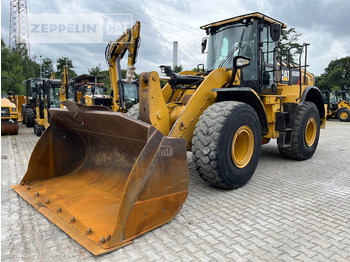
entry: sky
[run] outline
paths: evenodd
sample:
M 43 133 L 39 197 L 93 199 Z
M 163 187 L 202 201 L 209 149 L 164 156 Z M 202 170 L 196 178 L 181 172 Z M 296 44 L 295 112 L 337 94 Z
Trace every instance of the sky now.
M 289 28 L 294 27 L 297 32 L 302 34 L 298 43 L 309 43 L 308 56 L 309 72 L 318 75 L 322 74 L 331 60 L 338 59 L 350 55 L 350 1 L 338 0 L 295 0 L 291 1 L 281 0 L 209 0 L 201 1 L 179 0 L 127 0 L 106 0 L 102 1 L 88 0 L 28 0 L 28 13 L 32 16 L 47 14 L 52 15 L 61 13 L 63 21 L 68 15 L 72 16 L 80 14 L 91 16 L 93 21 L 97 15 L 120 14 L 127 14 L 132 16 L 133 25 L 136 20 L 141 21 L 141 42 L 136 67 L 136 73 L 158 70 L 160 65 L 172 65 L 173 41 L 178 41 L 178 64 L 182 65 L 184 69 L 191 69 L 201 63 L 205 64 L 206 58 L 200 51 L 201 42 L 206 33 L 198 27 L 209 23 L 253 12 L 261 12 L 286 24 Z M 55 61 L 62 56 L 70 58 L 73 62 L 74 70 L 79 74 L 88 73 L 88 69 L 100 65 L 103 70 L 109 69 L 105 61 L 104 54 L 106 43 L 84 43 L 30 43 L 31 56 L 35 55 L 39 63 L 39 56 L 48 57 Z M 1 36 L 7 45 L 9 42 L 10 8 L 10 0 L 1 0 Z M 125 69 L 125 58 L 121 67 Z

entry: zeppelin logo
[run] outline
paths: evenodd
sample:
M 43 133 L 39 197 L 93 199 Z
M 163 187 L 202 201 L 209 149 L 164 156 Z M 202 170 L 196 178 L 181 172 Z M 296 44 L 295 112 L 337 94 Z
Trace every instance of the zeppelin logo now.
M 161 157 L 170 157 L 172 154 L 172 148 L 170 147 L 161 147 L 159 153 Z

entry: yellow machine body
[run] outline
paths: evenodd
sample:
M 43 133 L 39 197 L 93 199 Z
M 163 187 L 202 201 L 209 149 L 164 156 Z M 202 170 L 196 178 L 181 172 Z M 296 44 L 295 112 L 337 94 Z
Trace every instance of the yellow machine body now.
M 22 120 L 22 105 L 25 104 L 26 104 L 26 96 L 22 95 L 16 95 L 15 98 L 15 104 L 17 109 L 18 117 L 18 122 L 21 122 Z
M 206 108 L 216 102 L 216 93 L 210 91 L 213 89 L 218 89 L 227 87 L 232 74 L 233 73 L 225 68 L 218 68 L 210 73 L 195 91 L 191 90 L 179 90 L 174 93 L 169 103 L 165 103 L 170 99 L 172 92 L 169 83 L 162 89 L 160 85 L 159 76 L 157 72 L 144 73 L 141 78 L 140 83 L 140 106 L 143 110 L 140 110 L 140 119 L 149 123 L 151 123 L 166 136 L 186 138 L 187 148 L 190 149 L 194 130 L 198 119 Z M 250 90 L 261 102 L 264 108 L 268 122 L 269 132 L 262 137 L 265 139 L 278 139 L 279 133 L 275 131 L 276 117 L 276 113 L 282 110 L 281 105 L 284 103 L 299 103 L 302 97 L 298 98 L 300 89 L 300 85 L 290 86 L 281 83 L 277 87 L 277 95 L 258 95 L 254 90 Z M 313 81 L 312 75 L 308 74 L 307 81 L 302 87 L 302 94 Z M 183 75 L 194 75 L 195 72 L 184 71 L 179 74 Z M 326 118 L 325 115 L 322 121 L 321 128 L 325 128 Z

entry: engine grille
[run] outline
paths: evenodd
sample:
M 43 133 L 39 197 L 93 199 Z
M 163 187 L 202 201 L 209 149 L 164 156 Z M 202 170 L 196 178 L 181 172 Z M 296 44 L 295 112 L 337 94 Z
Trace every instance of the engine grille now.
M 8 107 L 1 107 L 1 117 L 9 117 L 10 115 L 10 111 Z

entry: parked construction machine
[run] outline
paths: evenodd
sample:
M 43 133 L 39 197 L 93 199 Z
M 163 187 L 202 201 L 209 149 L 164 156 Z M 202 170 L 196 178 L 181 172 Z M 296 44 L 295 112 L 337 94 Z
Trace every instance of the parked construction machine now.
M 36 102 L 38 94 L 38 85 L 42 85 L 43 79 L 41 78 L 31 78 L 23 81 L 22 84 L 25 85 L 26 89 L 26 95 L 24 101 L 24 102 L 21 107 L 21 112 L 22 124 L 24 124 L 28 127 L 34 127 L 35 123 L 36 111 Z
M 48 110 L 51 108 L 60 108 L 60 95 L 61 81 L 58 79 L 53 79 L 42 79 L 42 82 L 38 85 L 38 89 L 36 102 L 35 109 L 36 115 L 35 119 L 34 132 L 37 136 L 41 136 L 45 129 L 48 128 L 50 121 L 50 114 Z
M 12 89 L 7 95 L 1 95 L 1 135 L 17 135 L 18 133 L 19 126 L 18 125 L 18 113 L 17 108 L 15 102 L 15 95 L 14 82 L 11 78 L 5 77 L 0 78 L 2 79 L 6 79 L 11 81 L 11 85 Z
M 349 122 L 350 120 L 350 96 L 349 91 L 333 91 L 331 92 L 327 90 L 321 90 L 323 97 L 324 104 L 327 106 L 327 118 L 336 118 L 343 122 Z
M 109 67 L 109 72 L 112 90 L 112 105 L 111 107 L 114 112 L 125 112 L 140 101 L 138 92 L 139 88 L 139 83 L 134 80 L 135 76 L 136 62 L 141 39 L 140 36 L 141 23 L 137 20 L 135 24 L 131 29 L 126 30 L 117 40 L 108 44 L 105 51 L 105 58 L 106 62 Z M 127 51 L 128 53 L 126 80 L 122 79 L 121 65 L 120 63 Z
M 71 79 L 75 88 L 80 94 L 80 99 L 78 99 L 78 102 L 87 105 L 96 105 L 105 106 L 111 108 L 112 102 L 112 98 L 108 95 L 104 94 L 107 92 L 107 87 L 104 86 L 104 83 L 100 82 L 100 81 L 107 76 L 100 75 L 102 76 L 94 75 L 82 74 Z
M 56 109 L 50 110 L 53 122 L 39 140 L 32 154 L 26 174 L 19 185 L 13 186 L 14 190 L 58 226 L 95 255 L 106 253 L 129 243 L 134 238 L 171 220 L 180 210 L 187 196 L 189 175 L 187 165 L 186 150 L 192 150 L 193 159 L 202 178 L 217 187 L 232 189 L 242 186 L 252 177 L 258 163 L 262 143 L 266 143 L 271 139 L 277 139 L 279 150 L 284 157 L 300 160 L 311 158 L 317 147 L 321 128 L 325 127 L 325 112 L 321 92 L 314 85 L 313 76 L 306 71 L 307 63 L 300 56 L 298 66 L 281 60 L 282 51 L 277 45 L 282 29 L 286 27 L 283 23 L 260 13 L 253 13 L 212 23 L 202 27 L 209 37 L 202 40 L 202 51 L 207 50 L 207 72 L 197 74 L 192 71 L 185 71 L 178 74 L 173 73 L 170 67 L 162 66 L 161 71 L 167 74 L 168 82 L 162 89 L 157 71 L 143 73 L 140 78 L 140 104 L 132 109 L 135 119 L 127 115 L 111 111 L 104 107 L 79 105 L 69 101 L 64 102 L 67 110 Z M 298 50 L 305 55 L 307 47 L 306 43 Z

